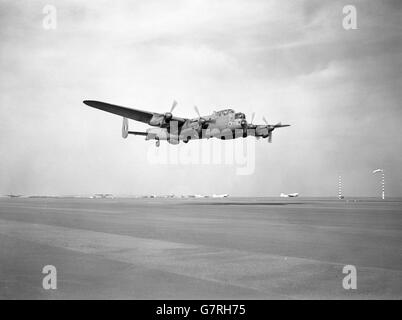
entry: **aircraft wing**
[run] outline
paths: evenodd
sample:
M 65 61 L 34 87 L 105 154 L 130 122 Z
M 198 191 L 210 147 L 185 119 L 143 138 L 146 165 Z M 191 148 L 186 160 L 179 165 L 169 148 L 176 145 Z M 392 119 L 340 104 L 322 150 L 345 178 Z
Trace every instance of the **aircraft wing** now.
M 103 102 L 91 100 L 86 100 L 82 102 L 91 107 L 111 113 L 127 118 L 142 122 L 149 124 L 149 120 L 150 121 L 154 115 L 154 113 L 120 106 L 115 105 Z
M 98 101 L 90 100 L 86 100 L 82 102 L 91 107 L 111 113 L 127 118 L 149 124 L 158 126 L 158 123 L 164 119 L 164 114 L 156 113 L 120 106 Z M 185 123 L 188 119 L 173 116 L 171 121 L 177 121 L 181 125 Z M 152 118 L 154 123 L 150 123 Z

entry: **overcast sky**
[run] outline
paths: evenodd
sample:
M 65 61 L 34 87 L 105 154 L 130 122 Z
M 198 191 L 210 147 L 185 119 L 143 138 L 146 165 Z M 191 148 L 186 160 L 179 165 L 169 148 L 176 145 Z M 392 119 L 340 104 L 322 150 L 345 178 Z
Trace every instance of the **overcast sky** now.
M 386 170 L 387 193 L 391 196 L 402 196 L 402 104 L 402 1 L 257 1 L 211 0 L 187 1 L 98 1 L 8 1 L 0 0 L 0 194 L 82 194 L 101 193 L 128 194 L 165 194 L 228 193 L 232 195 L 275 196 L 282 192 L 297 192 L 307 196 L 337 196 L 338 173 L 343 175 L 345 195 L 375 196 L 379 194 L 379 177 L 371 174 L 372 169 L 382 168 Z M 184 117 L 194 117 L 193 104 L 197 104 L 202 114 L 229 107 L 247 114 L 256 113 L 255 123 L 262 123 L 262 115 L 274 123 L 281 121 L 293 126 L 275 131 L 272 145 L 261 139 L 255 144 L 255 172 L 250 175 L 236 175 L 236 165 L 176 164 L 157 165 L 150 163 L 148 155 L 155 143 L 140 137 L 121 138 L 121 118 L 81 104 L 87 98 L 158 112 L 169 111 L 173 98 L 179 102 L 174 114 Z M 42 27 L 43 6 L 53 3 L 57 10 L 57 29 L 46 30 Z M 357 9 L 357 30 L 344 30 L 342 7 L 353 3 Z M 130 129 L 145 130 L 145 124 L 130 121 Z M 184 146 L 190 154 L 200 145 L 193 141 Z M 177 147 L 161 142 L 160 153 Z M 214 145 L 226 142 L 209 141 Z

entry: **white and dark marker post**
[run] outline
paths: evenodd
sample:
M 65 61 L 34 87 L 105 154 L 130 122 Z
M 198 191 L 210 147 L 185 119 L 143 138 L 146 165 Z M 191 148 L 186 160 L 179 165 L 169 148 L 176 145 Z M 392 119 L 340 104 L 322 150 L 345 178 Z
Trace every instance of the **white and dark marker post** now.
M 385 199 L 385 174 L 384 169 L 376 169 L 372 172 L 373 174 L 380 173 L 381 173 L 382 176 L 381 181 L 381 196 L 384 201 Z

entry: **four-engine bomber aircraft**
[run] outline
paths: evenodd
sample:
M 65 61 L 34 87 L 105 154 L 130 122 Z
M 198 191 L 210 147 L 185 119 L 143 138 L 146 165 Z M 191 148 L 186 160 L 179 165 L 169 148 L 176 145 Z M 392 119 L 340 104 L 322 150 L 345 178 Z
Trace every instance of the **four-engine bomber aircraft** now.
M 180 140 L 186 143 L 192 139 L 208 138 L 229 139 L 241 137 L 254 136 L 258 138 L 267 138 L 268 142 L 272 142 L 272 132 L 277 128 L 290 126 L 279 123 L 275 125 L 271 125 L 263 118 L 265 125 L 256 125 L 252 124 L 254 113 L 252 116 L 251 123 L 247 123 L 245 113 L 236 112 L 232 109 L 225 109 L 220 111 L 216 111 L 211 115 L 205 116 L 201 116 L 196 105 L 194 108 L 199 117 L 190 119 L 173 116 L 172 113 L 178 103 L 174 101 L 170 111 L 163 114 L 139 110 L 115 105 L 103 102 L 91 100 L 85 100 L 84 103 L 88 106 L 118 115 L 123 117 L 122 135 L 125 139 L 129 134 L 146 136 L 145 140 L 156 140 L 156 146 L 160 146 L 160 140 L 166 140 L 171 144 L 178 144 Z M 142 122 L 158 128 L 149 128 L 145 132 L 129 131 L 127 118 Z

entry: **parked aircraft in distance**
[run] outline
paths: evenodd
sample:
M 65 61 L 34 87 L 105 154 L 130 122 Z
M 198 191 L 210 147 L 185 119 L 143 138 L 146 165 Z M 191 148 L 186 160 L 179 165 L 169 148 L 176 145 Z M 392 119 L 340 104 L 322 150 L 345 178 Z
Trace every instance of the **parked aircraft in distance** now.
M 204 195 L 196 194 L 195 193 L 194 198 L 206 198 L 209 196 Z
M 282 193 L 281 192 L 280 197 L 298 197 L 299 195 L 299 193 L 294 193 L 286 194 Z
M 112 199 L 115 197 L 111 194 L 95 194 L 90 198 L 97 199 L 102 199 L 109 198 L 107 199 Z
M 195 118 L 183 118 L 175 116 L 172 113 L 178 103 L 174 101 L 170 111 L 165 113 L 157 113 L 119 106 L 103 102 L 91 100 L 85 100 L 83 103 L 94 108 L 118 115 L 123 117 L 122 133 L 122 137 L 126 139 L 129 134 L 145 136 L 145 140 L 156 140 L 156 146 L 160 146 L 160 140 L 165 140 L 172 144 L 178 144 L 180 140 L 187 144 L 191 139 L 203 139 L 216 138 L 224 140 L 250 136 L 254 136 L 257 138 L 267 138 L 267 142 L 272 142 L 272 134 L 275 129 L 290 126 L 279 123 L 272 125 L 268 124 L 267 120 L 263 117 L 265 125 L 256 125 L 252 124 L 254 117 L 253 113 L 250 123 L 247 122 L 245 114 L 240 112 L 236 112 L 232 109 L 225 109 L 218 111 L 214 111 L 212 115 L 201 116 L 197 107 L 193 106 L 198 116 Z M 148 124 L 157 128 L 149 128 L 145 132 L 129 131 L 128 124 L 128 118 Z
M 225 198 L 229 196 L 228 194 L 213 194 L 212 197 L 215 198 Z

